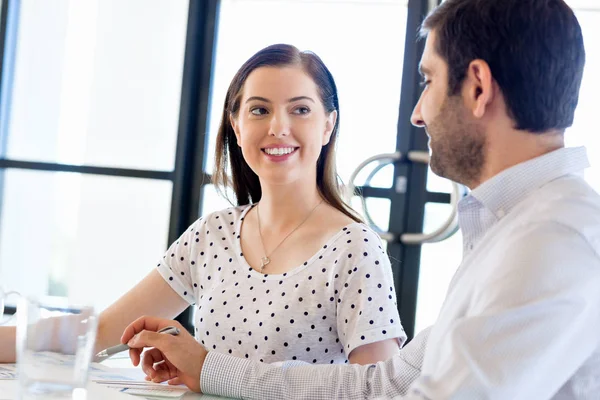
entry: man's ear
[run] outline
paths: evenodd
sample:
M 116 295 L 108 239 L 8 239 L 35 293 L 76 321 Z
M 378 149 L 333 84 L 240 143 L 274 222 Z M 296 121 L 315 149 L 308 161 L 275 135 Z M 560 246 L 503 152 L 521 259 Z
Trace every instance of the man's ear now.
M 229 121 L 232 128 L 235 134 L 237 143 L 240 148 L 241 146 L 241 140 L 237 123 L 237 121 L 230 113 L 229 117 Z
M 494 99 L 495 91 L 494 82 L 489 64 L 485 60 L 478 59 L 472 61 L 468 67 L 462 91 L 466 106 L 470 109 L 474 117 L 478 118 L 482 118 L 490 105 Z
M 338 114 L 336 109 L 329 114 L 327 118 L 326 123 L 323 139 L 323 143 L 322 146 L 324 146 L 328 144 L 331 138 L 337 119 Z

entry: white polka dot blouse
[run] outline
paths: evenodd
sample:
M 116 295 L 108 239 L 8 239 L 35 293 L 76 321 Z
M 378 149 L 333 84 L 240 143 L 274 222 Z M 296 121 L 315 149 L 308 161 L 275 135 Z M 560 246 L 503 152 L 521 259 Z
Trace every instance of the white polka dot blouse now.
M 345 227 L 323 244 L 320 250 L 301 265 L 283 274 L 261 274 L 250 267 L 242 254 L 239 233 L 243 219 L 252 206 L 240 206 L 213 213 L 199 219 L 170 247 L 156 268 L 175 291 L 194 307 L 195 337 L 208 350 L 269 363 L 287 360 L 301 360 L 309 363 L 332 364 L 347 363 L 350 352 L 359 346 L 396 337 L 402 346 L 406 338 L 398 313 L 390 263 L 377 234 L 362 223 L 353 223 Z

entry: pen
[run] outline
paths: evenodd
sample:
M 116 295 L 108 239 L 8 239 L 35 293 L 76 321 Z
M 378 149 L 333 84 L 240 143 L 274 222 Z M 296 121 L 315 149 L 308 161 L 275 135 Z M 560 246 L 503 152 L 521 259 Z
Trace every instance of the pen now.
M 130 349 L 127 344 L 118 344 L 120 345 L 113 346 L 101 351 L 96 354 L 96 358 L 106 358 L 117 353 Z M 181 332 L 178 328 L 172 326 L 168 326 L 157 331 L 159 333 L 168 334 L 176 336 Z

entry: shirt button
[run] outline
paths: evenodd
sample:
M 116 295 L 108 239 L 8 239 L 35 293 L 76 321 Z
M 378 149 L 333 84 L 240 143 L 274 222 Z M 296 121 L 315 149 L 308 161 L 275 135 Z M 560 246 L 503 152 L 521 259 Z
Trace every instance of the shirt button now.
M 506 213 L 505 213 L 504 209 L 500 208 L 502 209 L 500 209 L 496 212 L 496 216 L 499 218 L 503 218 L 504 217 Z

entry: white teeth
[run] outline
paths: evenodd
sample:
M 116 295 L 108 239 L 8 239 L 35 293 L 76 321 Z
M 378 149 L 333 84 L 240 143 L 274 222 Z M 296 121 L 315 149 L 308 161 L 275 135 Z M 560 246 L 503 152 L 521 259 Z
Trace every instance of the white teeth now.
M 291 153 L 295 150 L 292 146 L 288 148 L 267 148 L 264 150 L 267 154 L 272 155 L 279 156 L 286 155 Z

